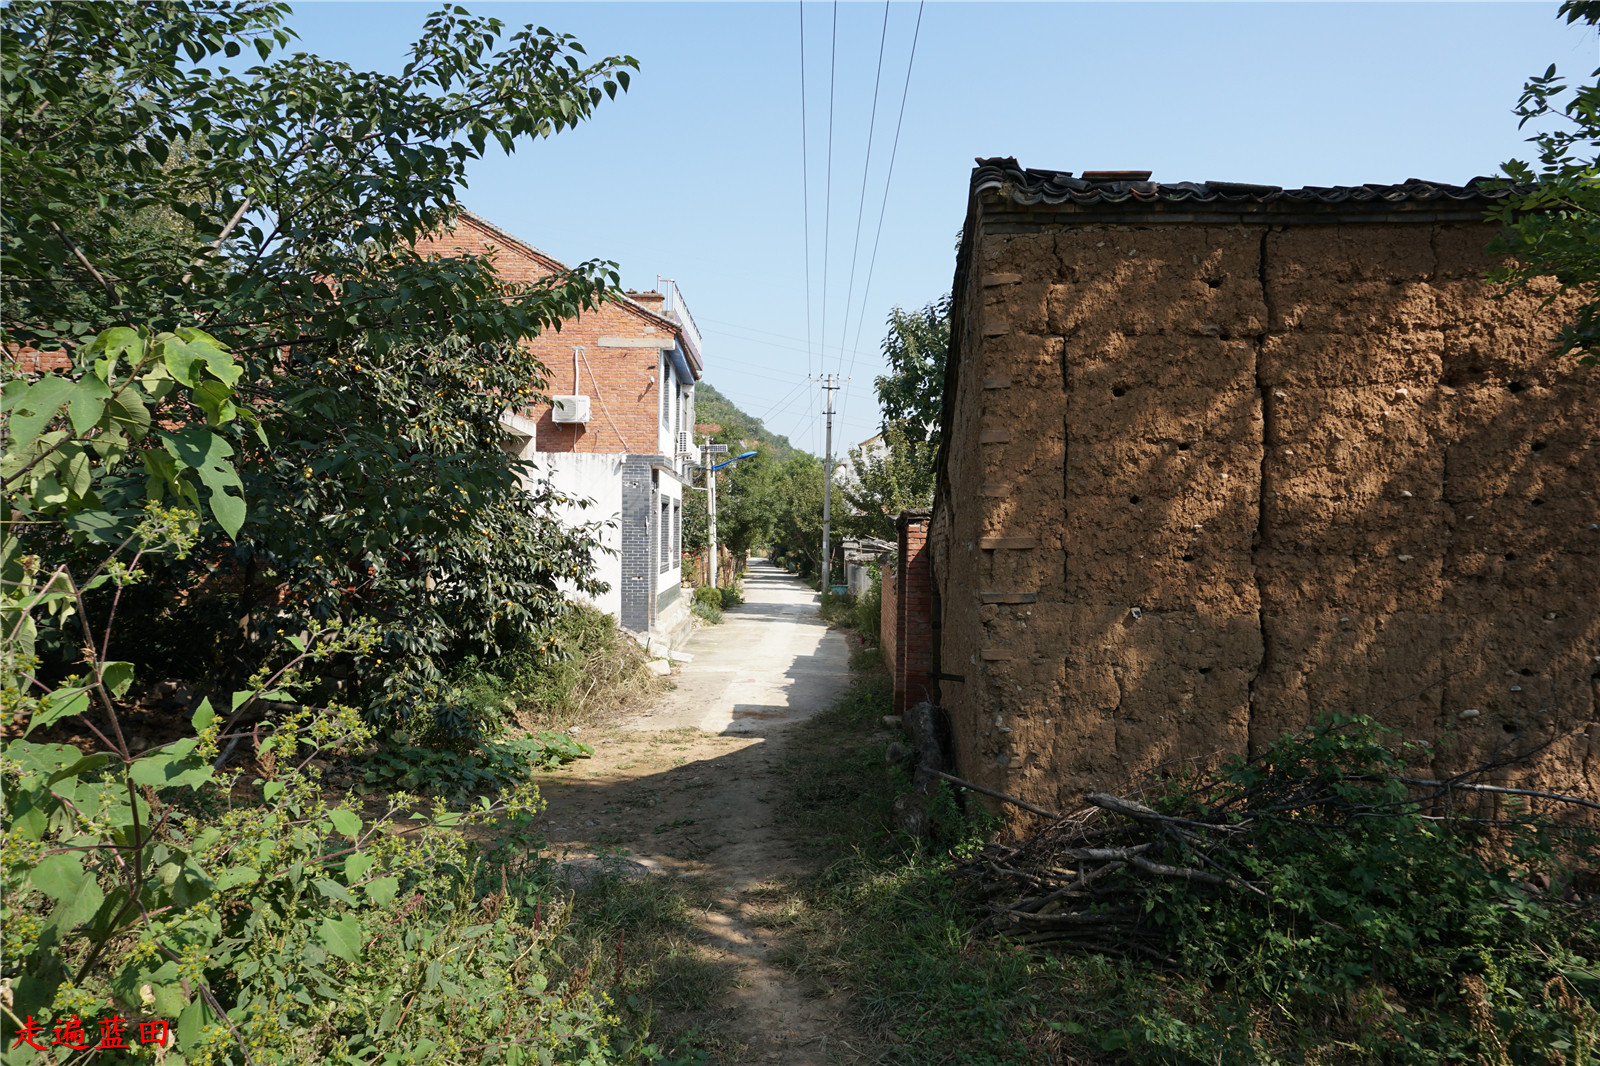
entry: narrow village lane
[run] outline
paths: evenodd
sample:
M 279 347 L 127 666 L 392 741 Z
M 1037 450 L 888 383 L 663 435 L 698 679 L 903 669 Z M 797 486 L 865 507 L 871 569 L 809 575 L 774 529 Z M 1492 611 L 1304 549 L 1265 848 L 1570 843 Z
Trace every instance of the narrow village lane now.
M 745 581 L 746 604 L 726 611 L 724 624 L 699 630 L 684 649 L 694 658 L 676 669 L 676 690 L 664 695 L 650 712 L 584 738 L 596 753 L 542 780 L 547 840 L 583 880 L 589 874 L 677 878 L 703 886 L 710 904 L 695 915 L 697 950 L 704 962 L 718 970 L 719 987 L 705 1013 L 712 1019 L 716 1042 L 734 1062 L 777 1062 L 807 1066 L 854 1059 L 842 1021 L 843 1002 L 808 997 L 800 984 L 769 960 L 775 937 L 762 924 L 762 907 L 775 884 L 807 873 L 794 841 L 772 823 L 782 781 L 777 773 L 788 727 L 833 704 L 849 685 L 846 638 L 828 629 L 817 614 L 817 593 L 763 560 L 751 562 Z

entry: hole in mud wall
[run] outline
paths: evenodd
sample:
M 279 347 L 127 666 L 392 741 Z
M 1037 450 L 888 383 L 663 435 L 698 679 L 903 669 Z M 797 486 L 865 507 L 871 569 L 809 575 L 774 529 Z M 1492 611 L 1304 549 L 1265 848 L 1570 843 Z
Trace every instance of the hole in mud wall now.
M 1509 721 L 1502 724 L 1502 731 L 1508 734 L 1515 734 L 1518 730 L 1517 725 Z
M 1225 279 L 1220 277 L 1207 277 L 1202 280 L 1211 288 L 1214 289 L 1218 288 L 1223 284 Z
M 1532 506 L 1538 507 L 1543 506 L 1545 502 L 1543 498 L 1535 498 L 1532 502 Z
M 1141 497 L 1137 495 L 1129 496 L 1129 503 L 1136 505 L 1141 502 Z
M 1547 443 L 1543 441 L 1536 441 L 1530 446 L 1530 450 L 1536 453 L 1542 451 L 1547 447 Z
M 1534 671 L 1528 668 L 1522 668 L 1519 673 L 1523 676 L 1534 676 Z
M 1508 388 L 1511 393 L 1516 394 L 1524 390 L 1526 386 L 1522 381 L 1513 381 L 1509 383 Z
M 1190 449 L 1191 445 L 1188 443 L 1179 443 L 1177 447 L 1179 451 L 1186 451 Z
M 1209 674 L 1213 668 L 1208 666 L 1199 668 L 1199 672 L 1203 675 Z
M 1118 398 L 1123 397 L 1126 393 L 1125 387 L 1117 386 L 1112 389 L 1112 395 Z
M 1506 561 L 1513 561 L 1517 559 L 1516 553 L 1512 552 L 1508 552 L 1503 555 L 1503 559 Z
M 1181 557 L 1183 562 L 1193 562 L 1195 557 L 1191 554 L 1185 554 Z

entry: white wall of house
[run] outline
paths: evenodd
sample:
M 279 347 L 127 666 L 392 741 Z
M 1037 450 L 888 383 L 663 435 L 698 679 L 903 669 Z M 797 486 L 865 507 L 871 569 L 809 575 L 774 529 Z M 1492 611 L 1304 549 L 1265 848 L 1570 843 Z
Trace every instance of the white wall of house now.
M 598 520 L 605 523 L 599 539 L 609 551 L 596 550 L 593 555 L 597 576 L 611 587 L 599 596 L 582 597 L 614 617 L 620 617 L 621 547 L 620 519 L 622 503 L 622 455 L 575 453 L 541 453 L 531 456 L 539 472 L 548 474 L 559 492 L 571 501 L 557 507 L 557 516 L 564 524 L 577 525 Z M 576 590 L 568 586 L 563 590 L 577 597 Z M 589 507 L 580 506 L 583 500 L 593 501 Z

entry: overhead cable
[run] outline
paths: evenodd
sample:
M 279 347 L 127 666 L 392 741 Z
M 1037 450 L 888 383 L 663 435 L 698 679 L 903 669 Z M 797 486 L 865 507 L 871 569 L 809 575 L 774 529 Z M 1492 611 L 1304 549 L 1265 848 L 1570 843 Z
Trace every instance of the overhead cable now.
M 874 90 L 858 205 L 858 217 L 852 249 L 851 268 L 841 338 L 839 362 L 842 363 L 846 339 L 849 331 L 848 326 L 864 210 L 864 204 L 868 180 L 881 78 L 889 12 L 889 0 L 885 0 L 883 23 L 880 33 L 880 47 L 875 78 Z M 863 303 L 862 314 L 866 310 Z

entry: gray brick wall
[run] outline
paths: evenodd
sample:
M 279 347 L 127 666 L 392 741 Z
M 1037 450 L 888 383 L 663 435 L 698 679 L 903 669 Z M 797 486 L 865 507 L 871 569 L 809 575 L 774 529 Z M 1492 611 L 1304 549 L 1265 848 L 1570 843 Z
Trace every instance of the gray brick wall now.
M 657 581 L 657 498 L 652 463 L 661 457 L 651 455 L 629 455 L 624 458 L 622 469 L 621 548 L 621 622 L 624 627 L 640 633 L 648 631 L 655 615 L 655 600 Z

